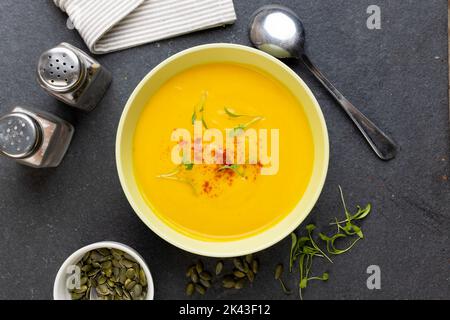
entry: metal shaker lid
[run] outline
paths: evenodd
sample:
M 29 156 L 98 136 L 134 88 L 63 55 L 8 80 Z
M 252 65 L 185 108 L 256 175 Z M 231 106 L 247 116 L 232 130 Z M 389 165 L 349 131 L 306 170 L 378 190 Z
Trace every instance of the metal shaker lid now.
M 56 91 L 63 92 L 68 91 L 75 87 L 82 79 L 84 73 L 82 64 L 77 54 L 68 48 L 61 46 L 57 46 L 41 54 L 38 63 L 38 68 L 37 70 L 39 79 L 42 84 L 51 89 Z
M 35 151 L 39 144 L 41 139 L 41 131 L 39 126 L 33 118 L 25 114 L 17 112 L 12 112 L 0 118 L 0 153 L 13 158 L 24 158 L 30 155 Z

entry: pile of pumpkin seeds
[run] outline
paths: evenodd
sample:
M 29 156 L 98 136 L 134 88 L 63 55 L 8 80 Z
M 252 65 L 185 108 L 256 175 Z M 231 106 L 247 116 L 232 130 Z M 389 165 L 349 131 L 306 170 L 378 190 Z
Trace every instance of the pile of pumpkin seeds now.
M 224 261 L 221 260 L 217 261 L 215 268 L 215 278 L 220 277 L 221 276 L 222 287 L 228 289 L 242 289 L 245 285 L 254 281 L 255 277 L 259 270 L 259 264 L 258 259 L 254 258 L 252 254 L 250 254 L 244 257 L 237 257 L 232 259 L 233 268 L 231 273 L 226 274 L 222 277 L 221 274 L 224 268 Z M 186 293 L 189 297 L 196 292 L 202 295 L 206 293 L 207 289 L 211 287 L 214 280 L 215 279 L 211 273 L 205 270 L 203 262 L 200 260 L 194 265 L 187 268 L 186 277 L 190 278 L 186 288 Z
M 136 261 L 129 254 L 117 249 L 100 248 L 86 253 L 83 257 L 77 264 L 81 271 L 80 280 L 80 287 L 70 290 L 72 300 L 89 300 L 91 295 L 91 290 L 95 290 L 96 295 L 99 299 L 106 300 L 141 300 L 145 299 L 147 292 L 147 279 L 144 271 Z

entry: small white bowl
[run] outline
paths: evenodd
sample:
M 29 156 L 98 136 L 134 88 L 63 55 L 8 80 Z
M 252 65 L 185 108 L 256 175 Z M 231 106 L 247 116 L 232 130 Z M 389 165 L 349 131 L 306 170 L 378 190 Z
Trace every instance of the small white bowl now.
M 86 252 L 101 248 L 106 248 L 110 249 L 112 248 L 120 250 L 132 256 L 144 271 L 148 282 L 146 300 L 153 300 L 154 294 L 154 289 L 153 280 L 149 268 L 141 256 L 135 250 L 128 246 L 117 242 L 109 241 L 102 241 L 85 246 L 76 251 L 66 259 L 60 268 L 56 276 L 54 284 L 53 293 L 54 300 L 71 300 L 71 296 L 69 291 L 66 286 L 66 282 L 69 275 L 66 270 L 70 265 L 74 265 L 80 261 Z

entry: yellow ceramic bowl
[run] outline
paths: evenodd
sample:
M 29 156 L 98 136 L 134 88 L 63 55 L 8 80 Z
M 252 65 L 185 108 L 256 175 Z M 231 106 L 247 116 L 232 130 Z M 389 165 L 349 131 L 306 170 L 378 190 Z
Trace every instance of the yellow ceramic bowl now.
M 329 144 L 327 130 L 323 115 L 318 103 L 310 90 L 300 77 L 283 63 L 276 59 L 258 50 L 246 46 L 230 44 L 210 44 L 195 47 L 178 53 L 162 62 L 150 72 L 146 76 L 139 84 L 131 95 L 122 114 L 118 128 L 116 143 L 116 162 L 120 181 L 127 198 L 134 210 L 143 222 L 158 235 L 175 246 L 190 252 L 206 256 L 221 257 L 230 257 L 243 255 L 264 249 L 276 243 L 288 235 L 305 219 L 315 204 L 321 192 L 327 174 L 329 155 Z M 139 190 L 134 175 L 132 153 L 135 129 L 141 113 L 151 97 L 163 83 L 178 73 L 195 65 L 214 62 L 228 62 L 251 65 L 268 73 L 286 86 L 301 103 L 311 127 L 314 143 L 314 165 L 312 175 L 308 186 L 303 196 L 294 209 L 282 220 L 267 230 L 250 237 L 232 241 L 203 241 L 191 238 L 175 230 L 161 220 L 146 203 Z

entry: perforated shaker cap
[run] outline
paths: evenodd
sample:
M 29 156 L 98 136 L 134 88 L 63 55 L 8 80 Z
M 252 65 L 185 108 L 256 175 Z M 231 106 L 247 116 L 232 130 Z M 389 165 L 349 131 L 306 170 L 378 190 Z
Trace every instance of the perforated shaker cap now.
M 77 85 L 82 80 L 83 74 L 83 69 L 79 57 L 71 50 L 60 45 L 45 52 L 40 56 L 38 64 L 38 75 L 42 83 L 52 90 L 63 92 L 68 91 Z
M 38 146 L 41 139 L 41 131 L 39 126 L 34 119 L 24 113 L 15 112 L 6 115 L 0 118 L 0 152 L 12 158 L 24 158 L 32 154 Z

